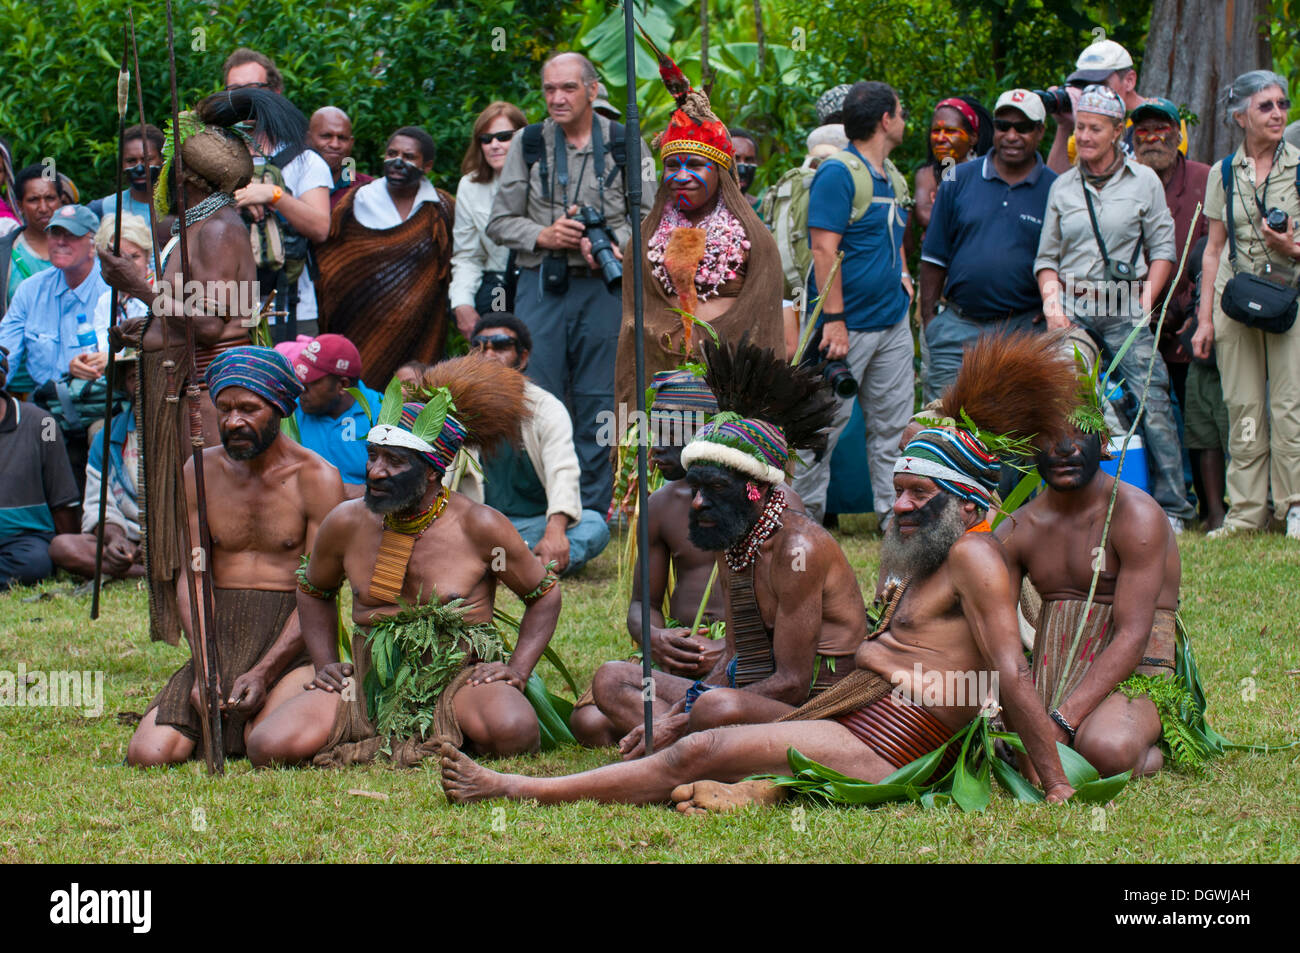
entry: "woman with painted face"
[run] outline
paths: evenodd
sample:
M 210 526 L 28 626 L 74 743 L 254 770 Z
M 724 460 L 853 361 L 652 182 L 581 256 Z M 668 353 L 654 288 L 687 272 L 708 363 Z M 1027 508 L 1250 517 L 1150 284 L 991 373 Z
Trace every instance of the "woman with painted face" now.
M 647 380 L 657 372 L 674 368 L 688 358 L 697 360 L 700 341 L 709 335 L 680 312 L 712 326 L 725 337 L 736 339 L 747 329 L 754 343 L 783 353 L 782 274 L 778 246 L 739 187 L 735 149 L 726 126 L 714 115 L 704 94 L 688 87 L 683 76 L 678 102 L 667 129 L 654 142 L 663 163 L 663 173 L 651 212 L 642 224 L 644 285 L 643 290 L 646 367 Z M 633 281 L 623 281 L 623 319 L 616 366 L 616 398 L 623 407 L 635 408 L 635 333 Z
M 1290 105 L 1285 78 L 1271 71 L 1254 70 L 1237 77 L 1226 91 L 1226 123 L 1244 132 L 1243 142 L 1233 153 L 1216 163 L 1209 173 L 1204 210 L 1210 226 L 1203 258 L 1197 330 L 1192 342 L 1194 355 L 1205 360 L 1214 348 L 1229 420 L 1226 485 L 1229 509 L 1224 525 L 1210 534 L 1212 538 L 1268 528 L 1272 516 L 1286 521 L 1286 537 L 1300 541 L 1300 328 L 1283 320 L 1274 325 L 1254 326 L 1244 320 L 1239 309 L 1250 293 L 1236 298 L 1227 292 L 1230 281 L 1249 290 L 1251 281 L 1261 279 L 1277 285 L 1276 294 L 1296 287 L 1300 272 L 1300 244 L 1296 240 L 1300 208 L 1300 151 L 1283 139 Z M 1288 310 L 1294 321 L 1295 303 Z
M 993 119 L 984 106 L 971 97 L 950 97 L 936 104 L 928 136 L 927 159 L 915 172 L 915 209 L 910 217 L 905 245 L 910 249 L 912 240 L 918 248 L 928 225 L 936 194 L 947 170 L 961 163 L 985 154 L 992 146 Z
M 513 311 L 514 283 L 510 250 L 491 241 L 485 233 L 507 154 L 514 136 L 527 122 L 521 110 L 512 103 L 497 100 L 486 107 L 475 121 L 461 168 L 463 174 L 457 187 L 450 298 L 457 326 L 468 341 L 482 312 Z
M 1179 249 L 1175 248 L 1175 228 L 1158 174 L 1121 150 L 1126 107 L 1118 95 L 1107 86 L 1089 85 L 1082 93 L 1074 109 L 1077 162 L 1051 184 L 1034 268 L 1049 331 L 1079 325 L 1102 343 L 1108 363 L 1121 350 L 1136 324 L 1142 327 L 1121 359 L 1113 378 L 1125 382 L 1124 414 L 1132 421 L 1150 371 L 1141 435 L 1148 463 L 1150 493 L 1162 506 L 1176 534 L 1197 515 L 1188 500 L 1183 474 L 1181 445 L 1172 411 L 1169 372 L 1155 349 L 1155 338 L 1144 319 L 1157 305 L 1154 292 L 1168 285 Z
M 109 195 L 95 203 L 91 203 L 91 208 L 105 218 L 113 218 L 119 201 L 123 203 L 123 211 L 150 221 L 148 207 L 153 198 L 153 191 L 161 171 L 163 160 L 162 152 L 165 140 L 162 131 L 152 125 L 145 125 L 142 133 L 140 125 L 133 125 L 125 130 L 123 149 L 123 168 L 130 186 L 118 195 Z

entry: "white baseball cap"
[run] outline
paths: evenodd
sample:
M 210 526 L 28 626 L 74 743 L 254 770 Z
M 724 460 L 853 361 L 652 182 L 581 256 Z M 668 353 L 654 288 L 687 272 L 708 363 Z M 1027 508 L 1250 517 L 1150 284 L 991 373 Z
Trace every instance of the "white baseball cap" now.
M 1102 83 L 1115 71 L 1133 68 L 1133 60 L 1128 51 L 1117 42 L 1107 39 L 1092 44 L 1083 51 L 1076 62 L 1076 70 L 1067 77 L 1067 83 L 1085 82 L 1092 83 Z
M 1017 88 L 1002 93 L 998 98 L 993 111 L 995 115 L 1004 108 L 1013 108 L 1020 111 L 1029 119 L 1040 123 L 1045 121 L 1046 113 L 1044 105 L 1039 96 L 1027 89 Z

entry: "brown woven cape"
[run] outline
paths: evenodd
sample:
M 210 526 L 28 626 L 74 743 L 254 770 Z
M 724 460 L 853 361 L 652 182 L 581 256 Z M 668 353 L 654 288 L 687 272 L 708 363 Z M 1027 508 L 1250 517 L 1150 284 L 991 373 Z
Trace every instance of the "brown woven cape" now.
M 438 188 L 439 202 L 424 202 L 404 223 L 387 230 L 370 229 L 358 223 L 352 209 L 357 190 L 349 190 L 332 212 L 330 234 L 326 242 L 314 248 L 320 274 L 316 280 L 320 332 L 342 334 L 352 341 L 360 351 L 365 384 L 383 392 L 398 367 L 411 359 L 431 364 L 443 356 L 448 328 L 448 292 L 455 202 L 452 196 Z
M 782 311 L 783 276 L 778 246 L 729 173 L 720 174 L 722 200 L 742 224 L 750 244 L 743 285 L 727 311 L 708 322 L 724 339 L 737 340 L 748 329 L 751 343 L 784 354 Z M 647 385 L 655 372 L 674 368 L 682 364 L 683 329 L 681 316 L 669 309 L 681 306 L 676 294 L 670 297 L 651 272 L 652 266 L 645 254 L 672 192 L 666 183 L 661 182 L 650 215 L 642 222 L 643 294 Z M 616 361 L 616 400 L 631 410 L 636 408 L 635 379 L 635 330 L 633 288 L 630 261 L 625 266 L 622 304 L 623 316 Z M 708 336 L 706 331 L 698 330 L 693 335 L 694 359 L 699 360 L 699 342 Z
M 177 645 L 182 630 L 177 598 L 177 580 L 182 571 L 182 520 L 188 519 L 185 494 L 179 478 L 182 455 L 189 448 L 182 445 L 182 432 L 188 408 L 184 398 L 177 402 L 166 402 L 167 376 L 163 365 L 167 355 L 161 351 L 141 351 L 135 408 L 139 451 L 137 489 L 140 506 L 141 543 L 146 575 L 151 640 Z M 184 393 L 184 374 L 177 369 L 177 390 Z M 174 347 L 169 355 L 180 365 L 182 361 L 180 352 Z

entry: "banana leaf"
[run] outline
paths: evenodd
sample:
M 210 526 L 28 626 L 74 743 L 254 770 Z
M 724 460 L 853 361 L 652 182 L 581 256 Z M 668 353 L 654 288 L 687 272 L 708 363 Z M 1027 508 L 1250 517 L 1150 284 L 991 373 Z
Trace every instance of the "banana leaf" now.
M 1024 778 L 1016 769 L 999 758 L 994 758 L 991 762 L 993 773 L 1003 788 L 1017 800 L 1023 803 L 1038 803 L 1045 800 L 1044 795 Z
M 1013 512 L 1027 500 L 1040 484 L 1041 478 L 1036 469 L 1032 469 L 1021 478 L 1016 486 L 1003 502 L 1002 506 L 997 512 L 992 523 L 992 528 L 996 529 L 1006 516 Z
M 563 699 L 548 692 L 542 679 L 534 672 L 530 676 L 525 686 L 524 695 L 532 706 L 538 718 L 542 751 L 549 751 L 561 746 L 576 746 L 577 742 L 568 727 L 568 717 L 573 707 Z

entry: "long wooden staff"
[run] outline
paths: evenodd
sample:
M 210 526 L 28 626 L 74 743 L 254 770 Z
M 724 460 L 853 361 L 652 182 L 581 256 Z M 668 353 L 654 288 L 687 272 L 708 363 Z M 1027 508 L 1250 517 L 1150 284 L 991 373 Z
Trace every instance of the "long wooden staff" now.
M 115 366 L 115 353 L 110 346 L 105 373 L 107 385 L 104 421 L 102 432 L 103 450 L 101 461 L 95 566 L 90 616 L 93 621 L 98 619 L 101 587 L 108 483 L 109 477 Z M 115 213 L 113 255 L 120 255 L 122 217 L 124 204 L 122 200 L 125 118 L 129 100 L 130 74 L 128 67 L 129 40 L 126 25 L 123 29 L 123 50 L 117 85 L 117 106 L 119 119 L 116 188 L 117 199 Z M 112 288 L 111 293 L 109 318 L 110 330 L 116 323 L 119 301 L 117 288 Z
M 204 446 L 193 320 L 185 312 L 186 277 L 190 274 L 188 250 L 186 185 L 181 140 L 172 1 L 167 0 L 167 27 L 173 134 L 173 164 L 177 189 L 180 268 L 175 286 L 181 288 L 181 315 L 185 329 L 185 369 L 192 465 L 194 473 L 199 540 L 197 553 L 191 548 L 192 558 L 185 564 L 192 611 L 194 611 L 198 571 L 204 573 L 204 584 L 198 594 L 202 604 L 203 630 L 201 640 L 202 652 L 196 656 L 196 678 L 201 665 L 204 677 L 200 681 L 201 710 L 207 715 L 205 760 L 210 774 L 224 773 L 224 758 L 220 704 L 217 681 L 218 665 L 214 619 L 211 534 L 208 528 L 203 453 Z M 198 568 L 194 564 L 194 556 L 201 560 Z M 184 522 L 188 533 L 188 517 Z

